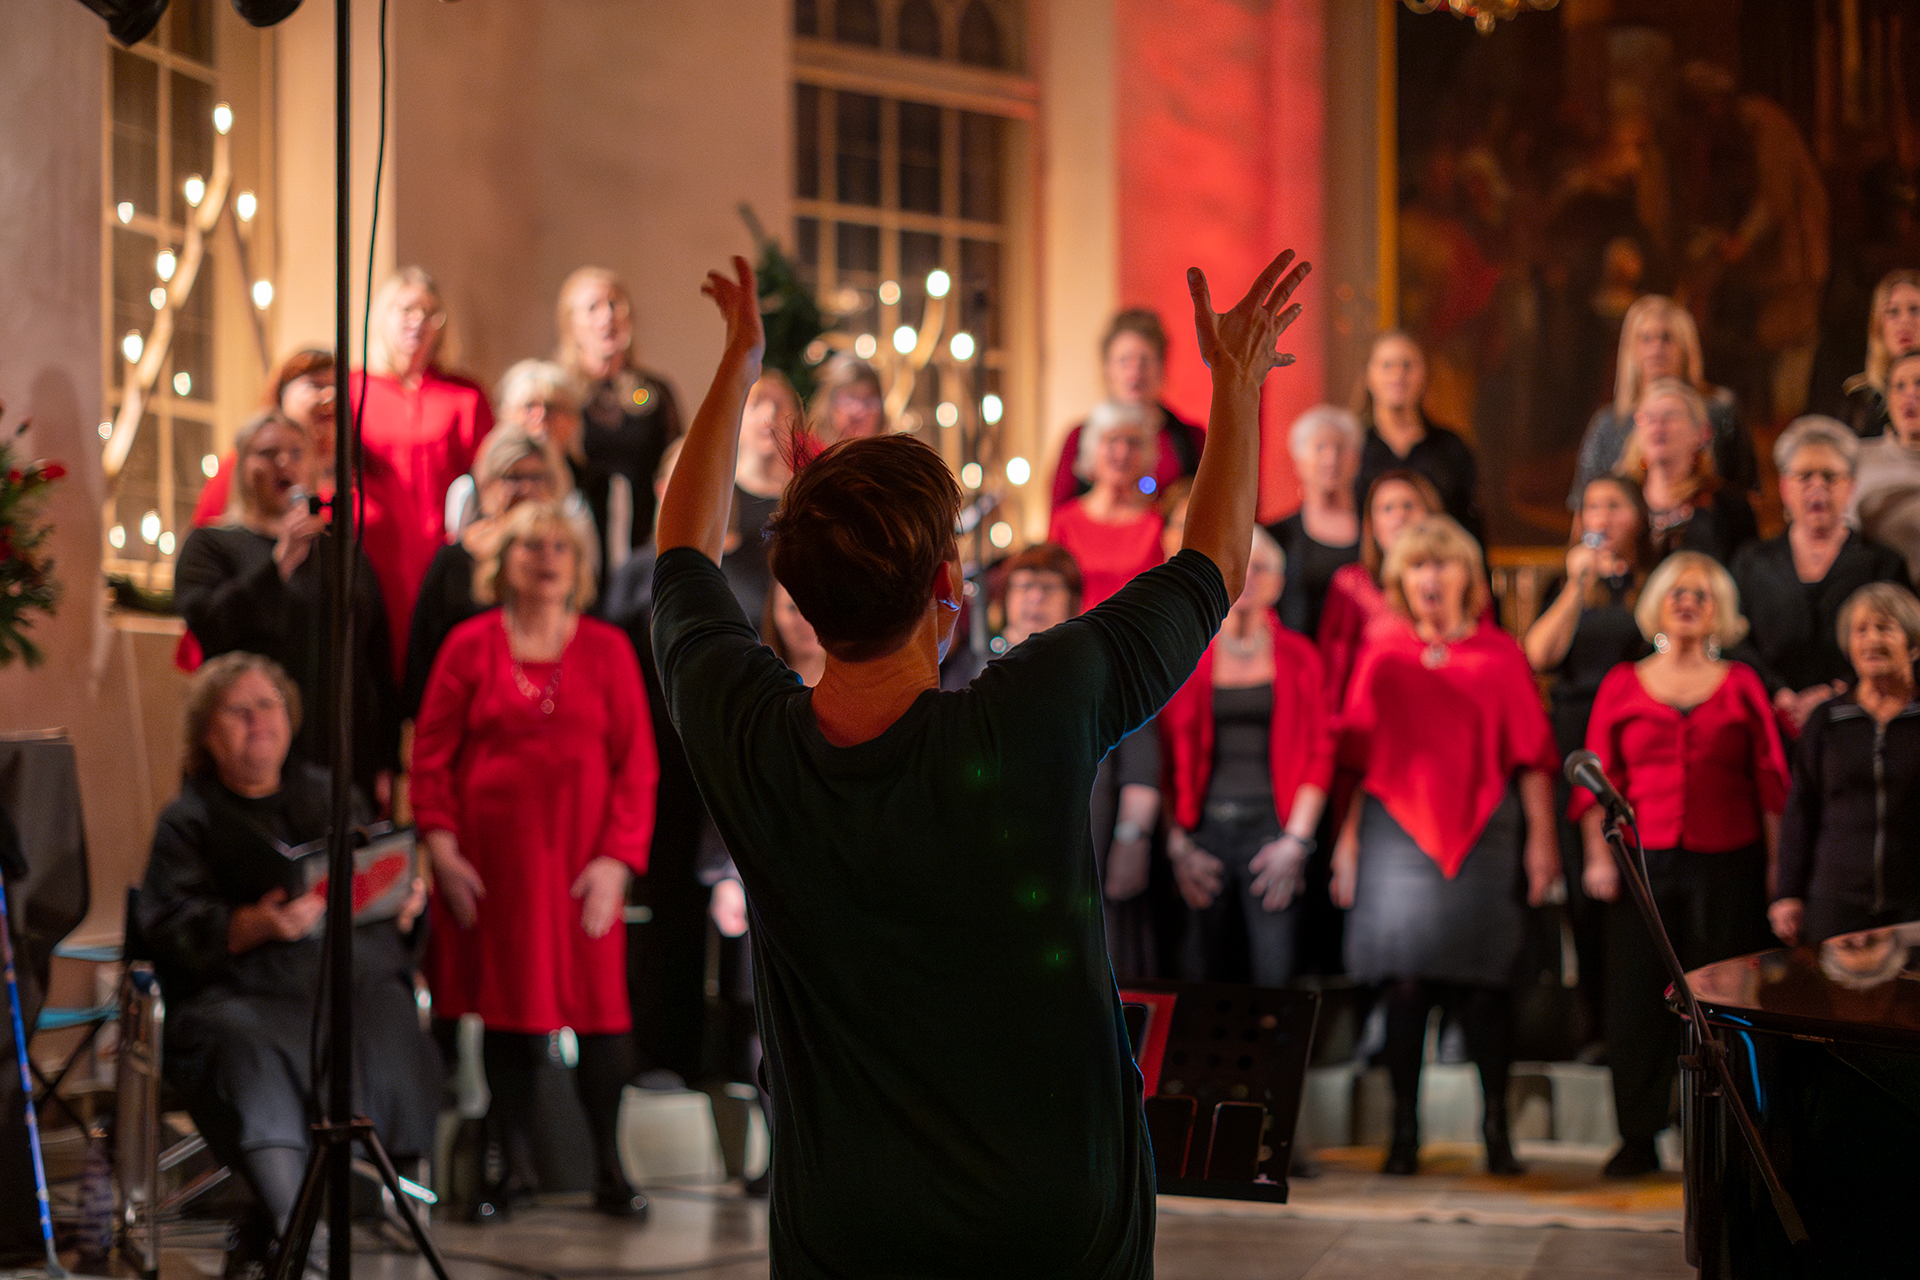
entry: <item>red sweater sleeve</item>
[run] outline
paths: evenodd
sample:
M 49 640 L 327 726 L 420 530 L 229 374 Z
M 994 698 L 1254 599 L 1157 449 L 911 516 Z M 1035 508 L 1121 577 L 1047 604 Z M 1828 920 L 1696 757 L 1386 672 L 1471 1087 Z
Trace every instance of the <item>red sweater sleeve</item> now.
M 597 855 L 618 859 L 638 874 L 646 872 L 655 816 L 659 769 L 655 741 L 635 653 L 623 633 L 593 619 L 582 618 L 580 628 L 598 633 L 605 682 L 601 691 L 608 705 L 610 790 L 607 818 L 597 848 Z
M 1752 740 L 1753 752 L 1752 769 L 1759 805 L 1763 814 L 1780 815 L 1784 810 L 1790 783 L 1790 776 L 1777 719 L 1763 683 L 1755 671 L 1743 663 L 1733 662 L 1728 677 L 1733 680 L 1753 726 Z
M 1599 756 L 1604 773 L 1619 786 L 1624 785 L 1619 746 L 1619 730 L 1628 710 L 1628 699 L 1637 687 L 1637 677 L 1632 663 L 1622 663 L 1613 668 L 1603 679 L 1597 691 L 1588 724 L 1584 747 Z M 1576 786 L 1572 791 L 1568 809 L 1568 820 L 1577 823 L 1586 812 L 1598 803 L 1594 793 Z
M 457 833 L 460 828 L 455 772 L 466 729 L 466 711 L 476 697 L 478 664 L 484 660 L 486 633 L 475 629 L 471 620 L 453 629 L 435 657 L 415 725 L 410 791 L 416 827 L 423 834 L 440 829 Z
M 1273 620 L 1276 640 L 1275 689 L 1291 688 L 1290 704 L 1284 708 L 1276 696 L 1272 741 L 1276 806 L 1284 817 L 1300 787 L 1310 785 L 1326 791 L 1331 789 L 1334 766 L 1334 736 L 1325 690 L 1325 673 L 1317 649 L 1303 638 L 1281 629 L 1277 617 Z M 1281 741 L 1283 736 L 1294 744 L 1299 757 L 1286 779 L 1282 777 Z
M 1052 509 L 1057 510 L 1075 497 L 1079 478 L 1073 473 L 1073 463 L 1078 455 L 1082 426 L 1076 425 L 1067 436 L 1057 463 L 1054 475 L 1051 501 Z

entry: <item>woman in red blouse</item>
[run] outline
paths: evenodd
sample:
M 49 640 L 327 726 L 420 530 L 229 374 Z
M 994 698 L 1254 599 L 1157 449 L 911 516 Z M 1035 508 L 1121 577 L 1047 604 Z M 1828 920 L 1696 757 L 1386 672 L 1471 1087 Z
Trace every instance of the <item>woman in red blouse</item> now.
M 1080 567 L 1084 584 L 1083 605 L 1090 610 L 1140 573 L 1162 563 L 1163 516 L 1155 509 L 1153 471 L 1157 455 L 1157 443 L 1141 407 L 1106 402 L 1096 407 L 1082 430 L 1081 448 L 1094 483 L 1091 491 L 1054 511 L 1047 540 L 1065 547 Z
M 1319 659 L 1310 642 L 1282 625 L 1275 608 L 1285 581 L 1285 557 L 1270 535 L 1256 527 L 1244 588 L 1191 677 L 1169 700 L 1158 719 L 1173 825 L 1167 844 L 1177 883 L 1191 911 L 1182 968 L 1190 981 L 1248 981 L 1248 967 L 1232 961 L 1232 916 L 1237 912 L 1244 924 L 1254 984 L 1281 987 L 1292 977 L 1298 896 L 1332 774 L 1332 753 Z
M 337 407 L 343 419 L 359 414 L 364 454 L 365 549 L 380 581 L 392 636 L 397 679 L 403 679 L 407 634 L 420 586 L 437 551 L 446 543 L 445 502 L 449 486 L 472 469 L 479 445 L 494 424 L 486 393 L 473 381 L 444 371 L 443 364 L 450 356 L 445 306 L 433 278 L 418 267 L 406 267 L 387 280 L 376 293 L 371 306 L 368 368 L 350 375 L 347 404 Z
M 1508 1137 L 1506 1097 L 1512 1051 L 1513 991 L 1520 977 L 1527 907 L 1541 902 L 1560 873 L 1550 774 L 1556 763 L 1553 737 L 1523 652 L 1486 614 L 1487 586 L 1479 546 L 1455 521 L 1436 514 L 1402 531 L 1388 554 L 1382 578 L 1397 624 L 1377 626 L 1355 670 L 1339 726 L 1339 763 L 1361 781 L 1334 851 L 1332 892 L 1336 904 L 1350 908 L 1345 937 L 1347 968 L 1356 981 L 1382 984 L 1386 1011 L 1386 1059 L 1394 1092 L 1392 1143 L 1382 1172 L 1405 1175 L 1417 1172 L 1419 1075 L 1429 1012 L 1436 1002 L 1453 1007 L 1480 1072 L 1484 1098 L 1483 1132 L 1489 1173 L 1519 1174 Z
M 1400 532 L 1422 517 L 1443 513 L 1441 498 L 1431 481 L 1411 470 L 1397 469 L 1378 476 L 1368 491 L 1360 538 L 1361 562 L 1342 566 L 1333 573 L 1322 612 L 1316 640 L 1322 662 L 1329 712 L 1338 713 L 1343 704 L 1350 677 L 1371 626 L 1391 612 L 1379 581 L 1383 560 Z
M 1754 670 L 1719 656 L 1748 630 L 1731 577 L 1715 560 L 1697 551 L 1671 555 L 1651 574 L 1635 609 L 1636 622 L 1657 650 L 1651 657 L 1612 669 L 1596 694 L 1585 743 L 1635 810 L 1652 892 L 1680 960 L 1688 969 L 1769 947 L 1768 887 L 1789 778 L 1767 691 Z M 1663 1004 L 1668 976 L 1631 900 L 1622 894 L 1600 811 L 1591 793 L 1576 788 L 1570 814 L 1581 823 L 1586 854 L 1583 882 L 1589 897 L 1607 903 L 1605 997 L 1608 1054 L 1622 1145 L 1605 1168 L 1609 1176 L 1632 1177 L 1658 1169 L 1654 1135 L 1667 1125 L 1682 1029 Z
M 593 591 L 584 533 L 557 504 L 523 503 L 505 520 L 498 552 L 476 571 L 476 593 L 502 605 L 457 625 L 440 647 L 416 723 L 412 802 L 434 869 L 433 925 L 427 967 L 437 1017 L 450 1020 L 476 1012 L 488 1028 L 483 1050 L 497 1133 L 510 1137 L 527 1118 L 535 1063 L 545 1059 L 547 1036 L 566 1026 L 580 1043 L 576 1083 L 591 1124 L 596 1160 L 595 1207 L 628 1216 L 645 1210 L 622 1174 L 615 1137 L 621 1089 L 635 1069 L 622 916 L 629 874 L 645 871 L 652 830 L 658 765 L 635 653 L 624 632 L 581 614 Z

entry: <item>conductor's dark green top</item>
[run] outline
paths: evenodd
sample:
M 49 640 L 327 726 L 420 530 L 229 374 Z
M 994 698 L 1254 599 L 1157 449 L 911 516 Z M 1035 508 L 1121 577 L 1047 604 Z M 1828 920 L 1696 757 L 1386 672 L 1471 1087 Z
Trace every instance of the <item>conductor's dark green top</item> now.
M 773 1109 L 771 1256 L 775 1277 L 1131 1277 L 1151 1275 L 1155 1184 L 1140 1095 L 1104 941 L 1101 896 L 1089 835 L 1089 793 L 1098 763 L 1119 740 L 1149 719 L 1192 672 L 1229 606 L 1218 567 L 1190 551 L 1139 577 L 1097 608 L 1020 645 L 959 692 L 926 691 L 877 739 L 837 748 L 818 731 L 808 689 L 754 636 L 717 565 L 687 547 L 660 556 L 654 584 L 654 640 L 669 706 L 696 778 L 745 883 L 755 947 L 757 1006 Z

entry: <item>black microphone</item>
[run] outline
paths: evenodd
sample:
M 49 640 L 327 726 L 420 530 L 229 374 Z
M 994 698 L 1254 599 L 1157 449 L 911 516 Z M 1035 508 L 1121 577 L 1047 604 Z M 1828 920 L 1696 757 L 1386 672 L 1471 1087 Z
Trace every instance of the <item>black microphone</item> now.
M 1623 816 L 1630 821 L 1635 820 L 1632 808 L 1607 777 L 1599 757 L 1592 750 L 1580 749 L 1570 754 L 1564 762 L 1564 773 L 1570 783 L 1592 792 L 1611 814 Z

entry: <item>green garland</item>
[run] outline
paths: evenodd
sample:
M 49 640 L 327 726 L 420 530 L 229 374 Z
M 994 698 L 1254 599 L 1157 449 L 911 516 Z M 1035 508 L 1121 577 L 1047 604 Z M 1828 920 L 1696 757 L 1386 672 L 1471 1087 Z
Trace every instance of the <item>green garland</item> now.
M 45 551 L 53 526 L 43 518 L 43 506 L 48 488 L 67 474 L 59 462 L 40 460 L 21 465 L 15 462 L 15 446 L 24 424 L 0 443 L 0 668 L 19 658 L 31 667 L 43 661 L 43 651 L 24 634 L 32 627 L 34 613 L 53 615 L 61 594 L 60 583 L 53 577 L 54 561 Z

